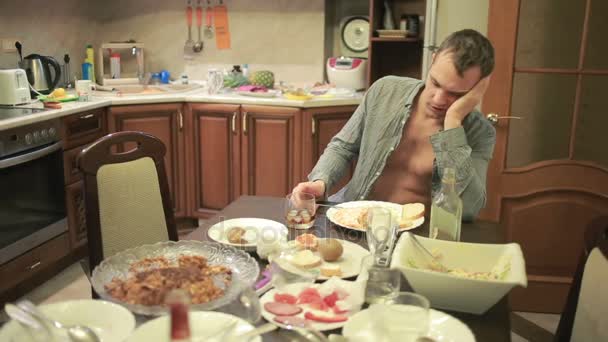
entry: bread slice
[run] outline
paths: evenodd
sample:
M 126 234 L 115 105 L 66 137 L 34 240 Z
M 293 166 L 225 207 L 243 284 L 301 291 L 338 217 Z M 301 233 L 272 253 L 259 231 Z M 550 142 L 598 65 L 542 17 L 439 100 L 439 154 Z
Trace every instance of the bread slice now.
M 409 203 L 402 206 L 402 213 L 399 225 L 401 229 L 402 228 L 406 228 L 411 226 L 415 220 L 423 217 L 425 213 L 425 205 L 421 203 Z
M 322 259 L 318 255 L 314 255 L 312 251 L 306 249 L 299 251 L 291 258 L 290 262 L 295 266 L 302 268 L 307 268 L 305 269 L 316 267 L 322 264 Z
M 320 269 L 320 274 L 323 276 L 330 277 L 334 276 L 341 277 L 342 273 L 340 265 L 328 264 L 324 264 Z

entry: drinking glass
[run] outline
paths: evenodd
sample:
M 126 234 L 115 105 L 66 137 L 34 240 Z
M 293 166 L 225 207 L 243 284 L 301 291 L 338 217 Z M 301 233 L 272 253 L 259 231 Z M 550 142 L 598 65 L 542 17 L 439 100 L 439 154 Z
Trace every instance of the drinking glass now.
M 361 278 L 358 279 L 366 280 L 365 302 L 369 304 L 382 303 L 392 303 L 399 293 L 400 288 L 401 274 L 399 270 L 380 266 L 376 264 L 374 255 L 368 255 L 362 259 L 361 272 Z
M 209 69 L 208 72 L 207 83 L 208 89 L 208 93 L 211 94 L 217 94 L 219 91 L 223 86 L 223 76 L 221 72 L 219 70 L 215 69 Z
M 303 192 L 295 192 L 286 196 L 285 207 L 286 226 L 289 228 L 300 229 L 309 229 L 314 225 L 316 210 L 315 196 L 311 194 Z
M 396 226 L 392 216 L 392 213 L 390 209 L 382 207 L 370 207 L 367 215 L 366 238 L 370 252 L 374 255 L 378 255 L 383 253 L 386 247 L 390 247 L 390 243 L 396 233 Z
M 427 298 L 418 294 L 410 292 L 399 292 L 391 303 L 377 304 L 370 306 L 370 312 L 376 324 L 389 340 L 397 338 L 401 341 L 415 341 L 421 337 L 427 336 L 429 329 L 429 312 L 430 304 Z

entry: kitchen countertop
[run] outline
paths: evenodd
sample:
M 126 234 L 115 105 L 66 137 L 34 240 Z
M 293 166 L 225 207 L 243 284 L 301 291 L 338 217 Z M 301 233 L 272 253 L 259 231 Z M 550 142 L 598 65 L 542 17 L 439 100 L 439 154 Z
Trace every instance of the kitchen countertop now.
M 281 97 L 271 98 L 253 97 L 227 93 L 223 94 L 211 95 L 200 89 L 186 92 L 179 92 L 154 95 L 139 95 L 117 96 L 106 95 L 102 96 L 93 96 L 90 102 L 68 102 L 62 103 L 62 109 L 54 109 L 30 115 L 2 120 L 0 120 L 0 131 L 28 124 L 65 116 L 88 110 L 110 106 L 180 102 L 197 103 L 219 103 L 276 106 L 304 108 L 311 108 L 350 105 L 358 105 L 361 101 L 363 93 L 358 93 L 353 97 L 315 98 L 304 101 L 291 100 Z M 42 107 L 42 103 L 35 103 L 21 107 Z

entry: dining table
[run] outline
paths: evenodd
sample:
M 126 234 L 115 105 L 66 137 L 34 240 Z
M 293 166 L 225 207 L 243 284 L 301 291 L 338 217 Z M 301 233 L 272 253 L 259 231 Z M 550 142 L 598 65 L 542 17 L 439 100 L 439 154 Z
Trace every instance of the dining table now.
M 212 217 L 204 221 L 200 226 L 190 233 L 184 239 L 203 241 L 212 241 L 207 233 L 210 227 L 225 220 L 237 218 L 260 218 L 273 220 L 281 223 L 285 223 L 285 198 L 277 197 L 255 196 L 244 195 L 240 197 L 218 212 Z M 510 322 L 510 309 L 507 295 L 486 312 L 480 315 L 445 310 L 441 310 L 458 319 L 468 326 L 475 336 L 477 341 L 492 341 L 496 342 L 511 341 Z M 342 228 L 332 223 L 325 215 L 328 208 L 335 203 L 319 202 L 313 227 L 306 230 L 288 229 L 288 239 L 293 239 L 300 234 L 313 233 L 320 238 L 336 238 L 350 241 L 358 244 L 367 249 L 367 242 L 365 236 L 365 232 Z M 487 222 L 462 223 L 461 232 L 461 241 L 475 243 L 505 243 L 505 237 L 500 224 Z M 263 335 L 263 341 L 283 341 L 284 339 L 279 331 L 274 331 Z M 429 236 L 428 220 L 420 226 L 410 231 L 411 233 L 422 236 Z M 413 291 L 406 279 L 402 277 L 401 286 L 401 291 Z M 258 261 L 262 270 L 267 264 L 266 260 L 261 260 L 255 252 L 251 252 L 253 257 Z M 327 334 L 341 334 L 341 329 L 323 332 Z M 258 322 L 258 326 L 265 322 Z

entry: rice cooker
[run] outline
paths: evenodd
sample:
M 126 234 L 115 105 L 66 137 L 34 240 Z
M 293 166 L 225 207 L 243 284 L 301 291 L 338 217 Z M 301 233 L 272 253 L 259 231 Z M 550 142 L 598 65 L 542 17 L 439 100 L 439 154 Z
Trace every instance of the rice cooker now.
M 338 88 L 345 88 L 357 90 L 366 89 L 367 59 L 363 58 L 347 57 L 330 57 L 327 62 L 326 66 L 327 70 L 328 81 L 333 84 Z

